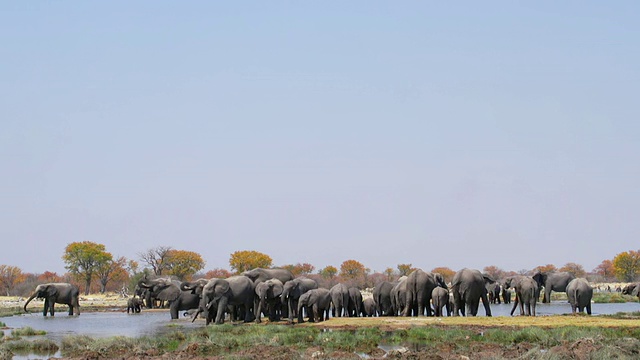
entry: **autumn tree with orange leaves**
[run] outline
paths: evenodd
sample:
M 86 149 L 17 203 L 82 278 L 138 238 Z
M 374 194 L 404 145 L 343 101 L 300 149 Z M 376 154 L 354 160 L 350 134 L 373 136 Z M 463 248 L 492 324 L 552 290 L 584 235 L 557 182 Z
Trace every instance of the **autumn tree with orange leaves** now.
M 576 263 L 570 262 L 569 262 L 559 269 L 558 271 L 571 273 L 572 274 L 576 277 L 578 278 L 582 278 L 586 275 L 586 271 L 584 269 L 582 265 Z
M 231 272 L 225 269 L 219 268 L 215 268 L 213 269 L 208 271 L 204 274 L 204 278 L 209 279 L 216 278 L 225 279 L 233 275 Z
M 230 268 L 239 274 L 239 273 L 256 268 L 270 268 L 272 265 L 272 258 L 266 254 L 256 251 L 244 250 L 242 251 L 237 251 L 231 254 L 229 262 Z
M 0 288 L 8 297 L 19 282 L 23 281 L 24 275 L 22 271 L 19 267 L 8 265 L 0 265 Z
M 444 277 L 445 283 L 450 283 L 455 275 L 455 271 L 447 267 L 437 267 L 431 270 L 432 273 L 438 273 L 442 275 Z
M 604 281 L 610 281 L 614 279 L 615 277 L 615 268 L 614 268 L 612 260 L 604 260 L 604 261 L 595 268 L 594 268 L 593 272 L 596 274 L 601 276 Z
M 294 265 L 293 264 L 283 265 L 284 266 L 280 267 L 288 270 L 296 277 L 298 276 L 311 274 L 315 269 L 316 268 L 312 265 L 308 263 L 298 263 Z

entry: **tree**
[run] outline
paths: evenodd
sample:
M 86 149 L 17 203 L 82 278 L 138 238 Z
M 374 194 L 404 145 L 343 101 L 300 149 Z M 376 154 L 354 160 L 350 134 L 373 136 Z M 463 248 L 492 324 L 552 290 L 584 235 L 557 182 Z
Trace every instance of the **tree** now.
M 438 273 L 442 275 L 444 277 L 445 283 L 450 283 L 455 275 L 455 271 L 447 267 L 437 267 L 431 270 L 432 273 Z
M 319 271 L 318 273 L 325 279 L 330 280 L 334 278 L 337 274 L 338 273 L 338 269 L 333 266 L 329 265 L 324 268 L 320 270 Z
M 302 275 L 307 275 L 312 273 L 315 269 L 316 268 L 312 265 L 307 263 L 302 264 L 300 263 L 294 264 L 296 265 L 290 264 L 281 266 L 281 267 L 290 271 L 296 277 Z
M 114 260 L 110 253 L 109 256 L 111 258 L 98 265 L 96 269 L 96 273 L 100 287 L 100 293 L 105 293 L 108 283 L 115 278 L 117 278 L 120 280 L 125 280 L 128 276 L 126 269 L 127 261 L 125 257 L 121 257 Z
M 204 274 L 204 278 L 209 279 L 215 278 L 219 278 L 224 279 L 229 277 L 232 276 L 232 273 L 225 269 L 219 268 L 215 268 L 211 270 L 210 270 Z
M 359 262 L 355 260 L 346 260 L 341 264 L 340 269 L 340 275 L 342 278 L 350 280 L 359 278 L 364 277 L 366 273 L 366 269 L 364 265 Z
M 636 280 L 640 274 L 640 250 L 636 251 L 630 250 L 629 251 L 617 254 L 613 260 L 613 265 L 615 274 L 617 279 L 621 281 L 627 282 L 631 282 Z
M 50 283 L 63 282 L 62 277 L 57 274 L 58 273 L 47 271 L 43 272 L 45 273 L 39 275 L 37 278 L 38 281 L 42 283 Z
M 570 262 L 569 262 L 559 269 L 559 271 L 566 272 L 573 274 L 576 278 L 582 278 L 586 275 L 586 271 L 584 269 L 582 265 L 576 263 Z
M 483 273 L 484 273 L 490 276 L 493 280 L 498 281 L 499 279 L 503 279 L 505 276 L 505 271 L 498 267 L 493 265 L 489 266 L 487 266 L 483 268 Z
M 0 265 L 0 286 L 5 294 L 9 296 L 18 283 L 23 282 L 24 275 L 22 271 L 19 267 L 8 265 Z
M 542 265 L 535 268 L 533 270 L 534 273 L 539 271 L 539 272 L 543 273 L 547 273 L 554 272 L 557 270 L 556 266 L 552 264 L 548 264 L 546 265 Z
M 65 268 L 73 275 L 84 280 L 85 284 L 85 295 L 88 294 L 94 274 L 99 266 L 112 259 L 112 255 L 105 251 L 105 245 L 99 244 L 88 241 L 83 242 L 76 242 L 68 244 L 62 257 L 63 261 L 66 263 Z
M 412 270 L 412 264 L 408 263 L 410 264 L 399 264 L 398 263 L 397 268 L 399 272 L 399 276 L 407 276 Z
M 165 259 L 165 267 L 170 275 L 174 275 L 181 281 L 187 280 L 197 272 L 204 268 L 206 262 L 202 259 L 201 255 L 195 252 L 182 250 L 169 250 Z
M 265 254 L 260 252 L 247 250 L 237 251 L 231 254 L 229 262 L 230 268 L 237 273 L 241 273 L 245 271 L 257 268 L 270 268 L 272 265 L 272 258 Z
M 167 265 L 166 260 L 172 248 L 168 246 L 158 246 L 158 247 L 150 249 L 143 253 L 139 253 L 138 255 L 143 262 L 150 266 L 154 274 L 160 276 L 166 269 Z
M 601 264 L 594 268 L 593 272 L 597 274 L 598 275 L 602 276 L 603 280 L 607 281 L 611 281 L 615 276 L 615 269 L 611 260 L 603 260 Z
M 392 281 L 394 277 L 394 272 L 393 268 L 389 267 L 387 267 L 384 272 L 384 273 L 386 276 L 386 280 L 388 281 Z

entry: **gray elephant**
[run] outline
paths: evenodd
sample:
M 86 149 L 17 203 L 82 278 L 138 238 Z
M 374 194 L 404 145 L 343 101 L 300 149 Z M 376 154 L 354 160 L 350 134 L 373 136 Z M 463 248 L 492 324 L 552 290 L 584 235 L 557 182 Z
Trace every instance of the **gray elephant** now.
M 209 280 L 202 290 L 202 296 L 198 310 L 193 318 L 195 319 L 199 313 L 204 312 L 206 315 L 206 326 L 213 321 L 217 324 L 224 324 L 224 316 L 228 306 L 235 308 L 240 308 L 244 313 L 244 322 L 249 322 L 253 320 L 253 307 L 255 295 L 253 282 L 247 276 L 233 276 L 226 279 L 222 279 L 214 278 Z
M 330 293 L 332 301 L 332 306 L 331 308 L 333 317 L 337 317 L 348 316 L 349 296 L 349 288 L 345 284 L 339 283 L 330 288 Z
M 640 284 L 636 283 L 632 283 L 625 286 L 621 289 L 621 293 L 625 295 L 637 296 L 639 301 L 640 301 Z
M 362 294 L 360 290 L 354 287 L 348 288 L 349 296 L 349 302 L 347 306 L 348 313 L 349 317 L 359 317 L 362 311 L 362 307 L 363 299 Z
M 460 314 L 464 316 L 476 316 L 478 311 L 480 299 L 485 309 L 486 316 L 492 316 L 489 302 L 487 297 L 486 284 L 495 282 L 489 276 L 483 275 L 480 271 L 471 269 L 464 268 L 456 273 L 452 281 L 452 292 L 454 300 L 454 307 L 453 312 L 455 317 Z
M 513 315 L 517 306 L 520 305 L 520 316 L 536 316 L 536 306 L 540 291 L 537 281 L 530 277 L 518 275 L 520 276 L 509 277 L 505 281 L 505 287 L 513 287 L 516 295 L 515 296 L 514 304 L 510 314 Z
M 69 315 L 80 315 L 79 298 L 79 288 L 75 285 L 67 283 L 46 283 L 38 285 L 34 291 L 25 302 L 23 309 L 28 313 L 27 306 L 33 298 L 44 298 L 44 303 L 43 316 L 47 316 L 47 312 L 49 312 L 51 316 L 54 316 L 54 304 L 64 304 L 69 306 Z
M 488 284 L 486 285 L 488 296 L 489 302 L 492 304 L 500 304 L 501 302 L 500 297 L 501 291 L 501 287 L 499 283 L 495 282 L 495 283 Z
M 377 314 L 377 309 L 376 304 L 373 298 L 367 298 L 363 300 L 363 309 L 362 313 L 364 317 L 375 317 Z
M 566 287 L 571 280 L 575 279 L 575 276 L 573 274 L 566 272 L 554 272 L 550 273 L 542 272 L 536 272 L 532 277 L 538 284 L 539 288 L 544 287 L 543 303 L 550 303 L 550 295 L 552 291 L 561 292 L 566 292 Z
M 572 314 L 576 314 L 576 310 L 579 312 L 583 312 L 583 308 L 588 313 L 586 314 L 591 315 L 591 302 L 593 295 L 593 289 L 586 279 L 582 278 L 576 278 L 569 282 L 566 289 L 569 304 L 571 305 L 572 310 Z
M 420 269 L 416 269 L 408 275 L 406 282 L 406 301 L 402 316 L 420 316 L 425 314 L 426 309 L 426 316 L 432 316 L 432 314 L 430 302 L 433 289 L 439 286 L 447 288 L 442 275 L 438 273 L 434 273 L 426 272 Z
M 143 306 L 144 305 L 142 299 L 136 296 L 133 296 L 127 300 L 127 313 L 140 313 Z
M 302 314 L 297 313 L 298 300 L 300 296 L 310 290 L 319 288 L 315 280 L 304 277 L 299 277 L 284 283 L 283 291 L 281 295 L 281 301 L 283 305 L 287 304 L 287 308 L 289 323 L 293 323 L 293 319 L 297 314 L 298 322 L 302 319 Z
M 260 268 L 255 269 L 249 270 L 242 273 L 242 275 L 249 277 L 254 283 L 256 285 L 261 282 L 271 279 L 277 279 L 284 284 L 288 281 L 295 279 L 293 275 L 290 270 L 279 268 L 270 269 Z
M 320 322 L 329 318 L 329 313 L 331 302 L 331 298 L 329 290 L 322 288 L 315 289 L 312 289 L 302 294 L 298 300 L 297 311 L 298 315 L 298 323 L 304 322 L 301 315 L 303 311 L 303 308 L 306 309 L 310 322 Z
M 444 316 L 443 308 L 446 308 L 447 316 L 451 316 L 451 311 L 449 299 L 449 291 L 446 289 L 438 286 L 432 290 L 432 295 L 431 295 L 434 312 L 436 317 L 440 317 Z
M 401 311 L 404 309 L 407 303 L 406 299 L 407 287 L 406 288 L 407 280 L 407 276 L 403 276 L 398 279 L 397 284 L 393 288 L 391 292 L 391 308 L 395 310 L 394 316 L 400 315 Z
M 266 310 L 269 315 L 269 321 L 276 321 L 280 320 L 281 312 L 281 303 L 280 298 L 285 286 L 280 280 L 273 278 L 259 283 L 254 286 L 258 304 L 255 312 L 256 322 L 261 323 L 261 316 L 263 311 Z
M 161 277 L 160 278 L 152 279 L 143 278 L 138 283 L 138 287 L 149 290 L 151 297 L 163 301 L 169 301 L 169 306 L 171 319 L 178 319 L 180 311 L 188 310 L 198 308 L 200 300 L 200 295 L 193 292 L 191 289 L 181 290 L 181 284 L 179 281 Z
M 388 316 L 395 315 L 395 311 L 392 309 L 391 302 L 391 292 L 393 288 L 398 282 L 391 283 L 391 282 L 384 281 L 379 283 L 374 287 L 373 294 L 373 299 L 378 312 L 380 316 Z
M 511 292 L 508 287 L 507 287 L 503 285 L 501 293 L 503 302 L 505 304 L 510 304 L 511 302 Z

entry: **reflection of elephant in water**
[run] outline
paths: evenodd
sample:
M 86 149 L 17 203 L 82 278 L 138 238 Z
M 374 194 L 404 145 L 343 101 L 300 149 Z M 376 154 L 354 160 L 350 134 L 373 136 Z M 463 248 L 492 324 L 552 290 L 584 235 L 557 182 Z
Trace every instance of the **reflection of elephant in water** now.
M 520 275 L 505 279 L 505 286 L 514 288 L 516 294 L 514 304 L 510 314 L 513 315 L 514 312 L 519 303 L 520 307 L 520 316 L 536 316 L 536 306 L 539 295 L 539 287 L 537 281 L 530 277 Z
M 47 312 L 49 312 L 51 316 L 54 316 L 54 306 L 56 303 L 61 304 L 65 304 L 69 306 L 69 315 L 74 315 L 74 310 L 76 315 L 80 315 L 79 298 L 79 290 L 77 286 L 67 283 L 47 283 L 38 285 L 34 291 L 27 300 L 23 307 L 25 312 L 28 312 L 27 307 L 30 301 L 36 298 L 44 298 L 44 305 L 43 316 L 47 316 Z
M 300 296 L 298 300 L 297 312 L 302 315 L 302 309 L 305 308 L 310 322 L 320 322 L 324 320 L 328 320 L 331 301 L 331 296 L 329 290 L 322 288 L 310 290 Z M 299 323 L 303 322 L 302 316 L 299 315 Z
M 593 289 L 585 278 L 576 278 L 571 281 L 567 286 L 566 291 L 568 299 L 572 309 L 572 313 L 575 314 L 577 309 L 578 312 L 583 312 L 583 309 L 586 309 L 587 314 L 591 316 L 591 302 L 593 294 Z
M 480 299 L 485 309 L 486 316 L 492 316 L 486 290 L 486 283 L 492 283 L 495 281 L 479 271 L 465 268 L 456 273 L 452 281 L 452 290 L 454 301 L 454 316 L 461 314 L 465 317 L 465 306 L 467 316 L 477 316 Z
M 225 312 L 228 305 L 244 308 L 244 322 L 249 322 L 253 320 L 253 313 L 252 313 L 255 295 L 253 282 L 247 276 L 233 276 L 226 279 L 218 279 L 216 278 L 209 280 L 202 290 L 202 297 L 198 312 L 194 315 L 194 319 L 201 312 L 206 312 L 206 325 L 215 320 L 216 324 L 223 324 Z
M 440 317 L 444 316 L 443 308 L 446 308 L 447 316 L 451 316 L 451 310 L 449 300 L 449 291 L 446 289 L 438 286 L 432 290 L 432 301 L 435 314 L 436 317 Z
M 280 313 L 281 307 L 280 297 L 283 291 L 283 283 L 277 279 L 269 279 L 254 286 L 258 304 L 255 313 L 257 323 L 261 323 L 261 318 L 262 312 L 266 310 L 269 316 L 269 320 L 274 321 L 280 320 L 281 312 Z
M 298 321 L 302 320 L 302 314 L 297 313 L 298 303 L 298 300 L 300 296 L 310 290 L 318 288 L 318 285 L 315 280 L 304 277 L 301 277 L 285 282 L 281 298 L 281 303 L 287 305 L 288 317 L 290 323 L 293 323 L 293 318 L 297 315 Z
M 179 315 L 179 311 L 194 309 L 198 307 L 200 299 L 200 295 L 193 293 L 190 289 L 183 291 L 181 289 L 181 285 L 179 281 L 172 280 L 169 278 L 161 278 L 151 279 L 143 278 L 138 282 L 138 287 L 149 290 L 152 297 L 159 300 L 168 301 L 169 303 L 170 313 L 171 319 L 178 319 Z
M 551 273 L 541 272 L 536 272 L 532 278 L 538 283 L 538 287 L 544 287 L 543 303 L 550 303 L 550 295 L 552 291 L 561 292 L 566 292 L 566 287 L 571 280 L 575 279 L 575 276 L 573 274 L 566 272 L 555 272 Z
M 142 299 L 136 296 L 133 297 L 128 299 L 127 302 L 127 313 L 140 313 L 143 305 L 143 303 Z
M 420 269 L 417 269 L 408 275 L 406 282 L 406 301 L 404 309 L 402 313 L 403 316 L 409 316 L 413 314 L 415 316 L 421 316 L 425 314 L 425 308 L 427 316 L 432 316 L 431 305 L 430 303 L 433 289 L 439 286 L 447 288 L 442 275 L 438 273 L 434 273 L 426 272 Z

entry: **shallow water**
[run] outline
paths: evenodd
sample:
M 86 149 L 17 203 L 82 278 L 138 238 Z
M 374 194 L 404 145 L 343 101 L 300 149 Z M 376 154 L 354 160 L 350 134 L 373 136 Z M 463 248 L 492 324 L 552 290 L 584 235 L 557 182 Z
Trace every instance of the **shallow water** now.
M 592 315 L 597 315 L 614 314 L 618 312 L 627 312 L 640 311 L 640 303 L 607 303 L 605 304 L 592 304 Z M 538 303 L 536 307 L 536 312 L 537 316 L 565 314 L 571 314 L 571 306 L 565 301 L 554 301 L 548 304 Z M 491 304 L 490 308 L 493 316 L 509 316 L 514 303 L 509 304 Z M 478 312 L 478 316 L 485 316 L 485 311 L 481 303 Z M 513 315 L 520 315 L 519 305 Z

